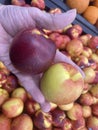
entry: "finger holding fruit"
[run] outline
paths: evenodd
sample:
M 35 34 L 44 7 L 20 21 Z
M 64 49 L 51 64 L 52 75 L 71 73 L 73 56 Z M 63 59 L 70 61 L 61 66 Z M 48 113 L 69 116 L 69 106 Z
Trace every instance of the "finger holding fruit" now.
M 46 70 L 51 64 L 54 60 L 55 55 L 57 55 L 56 59 L 61 61 L 63 61 L 59 59 L 64 56 L 61 55 L 59 58 L 58 54 L 58 50 L 57 52 L 56 49 L 55 45 L 52 40 L 50 40 L 48 36 L 45 35 L 42 29 L 46 28 L 46 29 L 54 31 L 55 30 L 62 29 L 66 26 L 70 24 L 75 19 L 76 15 L 76 10 L 74 9 L 64 13 L 59 14 L 55 14 L 55 15 L 51 13 L 43 12 L 37 8 L 33 8 L 14 6 L 7 6 L 7 7 L 2 5 L 2 9 L 0 13 L 2 19 L 0 20 L 1 26 L 2 35 L 4 34 L 8 40 L 6 42 L 2 36 L 1 43 L 3 42 L 6 44 L 2 44 L 1 50 L 2 52 L 0 59 L 1 59 L 10 71 L 18 77 L 20 84 L 24 86 L 27 91 L 31 94 L 35 101 L 39 102 L 41 106 L 41 108 L 45 111 L 49 111 L 50 109 L 50 105 L 45 99 L 42 93 L 39 88 L 39 84 L 40 74 Z M 4 22 L 5 20 L 3 22 L 4 17 L 3 16 L 3 12 L 11 14 L 12 18 L 16 21 L 17 21 L 15 25 L 11 21 L 10 23 L 10 19 L 9 14 L 7 18 L 9 22 L 9 23 Z M 74 65 L 75 66 L 79 69 L 79 67 L 66 57 L 67 58 L 63 58 L 64 61 Z M 21 16 L 25 11 L 24 19 L 27 19 L 23 20 Z M 70 14 L 71 17 L 66 21 L 67 16 Z M 16 16 L 16 12 L 19 11 L 19 14 L 17 18 Z M 38 17 L 35 17 L 35 13 L 33 12 L 37 12 Z M 36 44 L 32 44 L 32 37 L 33 39 Z M 60 21 L 62 22 L 58 22 L 58 19 L 64 19 Z M 40 44 L 39 42 L 40 41 L 44 44 Z M 40 18 L 41 18 L 43 22 L 41 22 Z M 11 28 L 13 25 L 13 31 Z M 5 58 L 2 57 L 3 54 Z M 37 27 L 38 28 L 40 29 L 38 31 Z M 81 70 L 80 68 L 81 73 L 83 73 Z M 18 20 L 19 18 L 20 16 L 20 20 Z M 6 28 L 6 30 L 3 29 Z M 55 27 L 54 25 L 55 22 Z
M 5 78 L 6 84 L 1 84 L 0 89 L 5 89 L 8 94 L 4 93 L 1 94 L 1 101 L 3 100 L 0 110 L 6 118 L 10 119 L 7 124 L 9 130 L 11 129 L 22 130 L 34 129 L 35 130 L 67 130 L 71 130 L 73 127 L 73 130 L 87 130 L 89 127 L 94 128 L 98 128 L 95 122 L 98 120 L 98 118 L 95 119 L 93 118 L 90 121 L 89 117 L 93 117 L 92 113 L 97 116 L 98 97 L 97 96 L 97 85 L 96 88 L 93 84 L 96 77 L 97 80 L 97 76 L 96 74 L 98 66 L 97 54 L 97 39 L 91 40 L 93 36 L 89 34 L 84 34 L 81 26 L 77 25 L 65 26 L 65 30 L 63 30 L 62 21 L 61 23 L 56 22 L 57 26 L 53 27 L 54 23 L 50 25 L 52 26 L 46 29 L 46 27 L 48 18 L 44 14 L 45 26 L 41 21 L 37 19 L 38 25 L 35 29 L 35 26 L 28 28 L 23 20 L 25 26 L 22 29 L 18 28 L 14 33 L 10 32 L 10 35 L 5 35 L 5 39 L 12 38 L 8 41 L 3 43 L 5 43 L 3 51 L 9 53 L 9 51 L 5 51 L 10 49 L 10 58 L 4 55 L 6 60 L 2 59 L 2 60 L 11 72 L 7 73 Z M 50 12 L 54 17 L 53 13 L 56 14 L 56 19 L 59 15 L 63 14 L 58 10 L 53 10 Z M 69 43 L 75 41 L 69 49 L 68 50 Z M 14 73 L 17 77 L 17 79 L 10 74 Z M 32 43 L 32 35 L 36 46 Z M 3 34 L 8 34 L 4 30 L 2 27 Z M 42 68 L 41 69 L 41 64 L 47 66 Z M 71 55 L 70 51 L 75 51 Z M 11 84 L 14 78 L 15 82 Z M 21 50 L 17 53 L 18 48 Z M 95 66 L 91 65 L 96 62 Z M 16 55 L 20 55 L 18 59 Z M 64 25 L 67 25 L 68 20 Z M 36 28 L 41 26 L 43 28 Z M 4 118 L 2 115 L 0 119 Z M 56 35 L 60 37 L 58 39 Z M 43 43 L 39 44 L 39 41 Z M 94 46 L 93 50 L 91 46 Z M 35 49 L 39 47 L 39 50 Z M 13 50 L 13 56 L 11 52 Z M 35 55 L 36 59 L 33 59 Z M 3 130 L 2 125 L 0 127 Z M 21 37 L 18 39 L 19 35 Z M 47 41 L 47 46 L 45 45 Z M 22 62 L 20 66 L 20 61 Z M 9 123 L 11 119 L 11 124 Z M 29 60 L 32 59 L 32 62 Z M 28 46 L 26 45 L 28 42 Z M 5 125 L 5 129 L 7 130 Z M 44 61 L 49 60 L 46 62 Z M 36 67 L 36 69 L 33 68 Z

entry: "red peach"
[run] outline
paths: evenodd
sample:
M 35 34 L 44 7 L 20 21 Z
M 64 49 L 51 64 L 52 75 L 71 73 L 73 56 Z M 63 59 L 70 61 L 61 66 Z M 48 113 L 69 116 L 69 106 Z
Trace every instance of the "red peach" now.
M 64 129 L 62 130 L 72 130 L 72 123 L 70 119 L 66 118 L 63 123 L 62 129 L 60 130 Z
M 85 56 L 81 55 L 75 58 L 76 65 L 77 64 L 79 66 L 83 69 L 83 68 L 88 67 L 89 63 L 88 58 Z
M 52 65 L 49 68 L 43 75 L 40 82 L 40 88 L 42 92 L 46 99 L 50 102 L 52 102 L 58 105 L 63 105 L 68 104 L 73 102 L 78 99 L 81 94 L 83 90 L 84 84 L 84 80 L 80 72 L 75 68 L 71 65 L 64 62 L 58 62 L 60 63 L 56 63 Z
M 52 122 L 52 117 L 50 113 L 48 113 L 50 112 L 46 113 L 40 110 L 38 110 L 34 115 L 33 120 L 34 124 L 37 128 L 42 130 L 46 129 L 51 128 Z
M 88 45 L 91 49 L 95 49 L 94 50 L 98 48 L 98 36 L 94 36 L 89 40 Z
M 50 112 L 52 116 L 52 122 L 53 126 L 57 127 L 61 127 L 63 125 L 63 121 L 64 121 L 66 117 L 65 112 L 58 108 L 55 109 Z
M 98 98 L 98 84 L 95 84 L 91 87 L 90 92 L 94 97 Z
M 93 115 L 98 117 L 98 103 L 94 104 L 91 106 Z
M 56 45 L 57 48 L 59 49 L 63 49 L 63 51 L 66 47 L 66 45 L 70 40 L 69 36 L 65 35 L 61 35 L 60 33 L 54 32 L 50 34 L 49 37 L 49 38 L 53 40 Z
M 84 87 L 82 93 L 83 94 L 87 93 L 90 89 L 92 86 L 92 85 L 88 83 L 84 83 Z
M 91 107 L 89 106 L 83 105 L 82 107 L 83 113 L 83 117 L 86 118 L 90 117 L 92 113 Z
M 61 110 L 66 111 L 70 110 L 73 106 L 74 104 L 74 102 L 71 103 L 63 105 L 60 105 L 58 106 Z
M 27 114 L 32 115 L 38 110 L 40 109 L 40 105 L 38 103 L 31 99 L 27 99 L 25 103 L 24 104 L 24 110 Z
M 72 123 L 72 129 L 75 130 L 79 130 L 85 127 L 85 119 L 82 117 L 77 120 L 73 120 Z
M 14 118 L 11 124 L 11 130 L 33 130 L 33 122 L 31 118 L 31 117 L 26 114 L 22 114 Z
M 23 87 L 19 87 L 17 88 L 11 93 L 11 97 L 15 98 L 19 98 L 24 102 L 25 102 L 27 98 L 27 92 L 26 91 Z
M 4 102 L 9 98 L 9 92 L 8 94 L 7 90 L 0 88 L 0 108 Z
M 11 3 L 12 5 L 23 6 L 26 4 L 25 0 L 11 0 Z
M 3 85 L 2 87 L 8 91 L 10 93 L 16 88 L 17 88 L 19 84 L 18 85 L 18 80 L 16 76 L 14 75 L 9 75 L 8 77 L 7 75 L 6 81 Z
M 82 55 L 86 56 L 87 58 L 91 56 L 92 54 L 92 50 L 88 47 L 83 47 Z
M 80 55 L 81 54 L 83 50 L 83 46 L 82 42 L 78 39 L 73 39 L 67 43 L 66 48 L 66 49 L 68 52 L 72 57 L 76 57 Z
M 73 25 L 73 26 L 67 29 L 65 34 L 66 34 L 72 39 L 77 38 L 81 35 L 82 31 L 82 27 L 81 26 L 77 24 L 78 25 Z
M 88 92 L 84 94 L 81 94 L 81 95 L 78 100 L 80 104 L 85 105 L 89 105 L 89 106 L 93 104 L 93 96 Z
M 0 114 L 0 130 L 11 130 L 11 119 L 10 119 L 4 115 L 2 114 Z
M 85 78 L 84 79 L 85 83 L 92 83 L 93 82 L 96 75 L 94 70 L 92 69 L 94 68 L 88 67 L 84 68 L 83 69 L 83 70 L 85 74 Z
M 79 38 L 82 42 L 83 46 L 88 46 L 88 43 L 92 36 L 91 34 L 83 34 L 85 35 L 81 35 Z
M 98 117 L 92 116 L 91 116 L 87 118 L 86 124 L 88 129 L 91 130 L 89 129 L 94 130 L 98 130 Z
M 68 117 L 72 120 L 77 120 L 83 116 L 82 106 L 77 103 L 74 103 L 73 107 L 68 111 L 66 112 Z
M 31 0 L 31 6 L 36 7 L 42 10 L 46 9 L 45 8 L 45 1 L 43 0 Z
M 2 111 L 8 118 L 12 118 L 17 116 L 21 114 L 23 111 L 24 106 L 23 101 L 19 98 L 10 98 L 4 102 L 2 106 Z
M 90 57 L 90 59 L 91 59 L 97 63 L 98 63 L 98 55 L 97 54 L 93 52 Z
M 2 69 L 0 72 L 0 87 L 1 87 L 5 84 L 7 79 L 7 74 L 6 76 L 5 71 L 4 73 Z

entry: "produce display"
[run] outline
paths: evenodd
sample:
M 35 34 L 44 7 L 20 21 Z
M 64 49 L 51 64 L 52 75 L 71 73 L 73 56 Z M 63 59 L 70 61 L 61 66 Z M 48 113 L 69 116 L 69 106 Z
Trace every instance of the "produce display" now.
M 71 24 L 62 30 L 53 31 L 44 29 L 40 30 L 36 28 L 34 29 L 30 29 L 19 32 L 14 39 L 10 51 L 10 57 L 14 66 L 19 69 L 25 73 L 33 72 L 36 66 L 32 66 L 35 60 L 34 56 L 39 58 L 40 54 L 40 60 L 36 58 L 36 65 L 41 59 L 40 65 L 42 65 L 42 68 L 38 66 L 34 73 L 43 73 L 40 82 L 40 88 L 46 98 L 50 103 L 51 107 L 50 111 L 45 113 L 40 109 L 40 105 L 36 102 L 34 100 L 29 93 L 25 90 L 23 86 L 20 85 L 19 80 L 16 76 L 12 74 L 2 62 L 0 62 L 0 122 L 0 130 L 98 130 L 98 36 L 94 36 L 90 34 L 85 34 L 82 28 L 79 24 L 75 25 Z M 63 62 L 59 62 L 55 63 L 53 60 L 55 53 L 56 49 L 57 49 L 72 60 L 84 71 L 85 77 L 83 77 L 79 71 L 73 66 L 67 63 Z M 44 11 L 48 11 L 45 6 L 44 0 L 32 0 L 30 4 L 28 4 L 23 0 L 20 1 L 16 0 L 12 0 L 12 5 L 27 6 L 31 6 L 38 7 Z M 17 48 L 20 50 L 24 48 L 26 56 L 25 55 L 26 61 L 21 55 L 21 51 L 17 54 L 21 56 L 18 62 L 15 54 L 15 50 L 17 53 Z M 59 13 L 63 12 L 58 8 L 48 10 L 49 13 Z M 25 42 L 27 38 L 28 48 L 25 49 Z M 30 48 L 34 48 L 33 49 L 35 53 L 30 53 Z M 43 53 L 45 53 L 46 57 L 43 62 Z M 26 65 L 24 69 L 19 63 L 20 63 Z M 29 69 L 31 70 L 26 69 L 28 65 L 33 67 Z M 40 51 L 36 50 L 40 45 Z M 43 41 L 43 45 L 42 45 L 39 41 Z M 51 54 L 50 52 L 48 49 L 51 49 Z M 32 37 L 34 41 L 32 43 Z M 44 50 L 45 47 L 48 50 Z M 47 41 L 47 46 L 45 45 Z M 30 61 L 32 57 L 32 62 Z
M 98 26 L 97 27 L 98 19 L 97 21 L 98 17 L 98 0 L 73 0 L 75 1 L 69 0 L 64 0 L 64 2 L 68 7 L 72 8 L 76 8 L 77 9 L 77 13 L 80 14 L 88 21 L 93 25 L 95 25 L 97 28 Z

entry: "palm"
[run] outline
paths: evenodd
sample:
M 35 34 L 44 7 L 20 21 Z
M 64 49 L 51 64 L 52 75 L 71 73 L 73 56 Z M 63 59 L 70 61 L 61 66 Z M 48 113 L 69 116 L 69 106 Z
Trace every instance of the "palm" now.
M 43 28 L 54 30 L 62 28 L 66 26 L 72 22 L 75 18 L 76 14 L 76 10 L 69 11 L 68 13 L 63 13 L 60 15 L 51 15 L 45 12 L 43 12 L 36 8 L 27 7 L 9 6 L 2 6 L 0 9 L 0 60 L 4 62 L 8 69 L 17 76 L 20 82 L 25 88 L 28 92 L 29 91 L 35 101 L 39 102 L 41 106 L 44 111 L 49 111 L 50 108 L 49 103 L 46 102 L 44 97 L 39 88 L 39 83 L 40 75 L 34 76 L 33 77 L 30 75 L 23 75 L 22 72 L 21 72 L 16 69 L 15 69 L 10 60 L 9 55 L 9 50 L 11 43 L 11 42 L 16 34 L 21 30 L 25 28 L 30 28 L 28 27 L 36 28 L 34 27 Z M 55 62 L 60 60 L 65 61 L 71 64 L 76 65 L 66 57 L 57 51 L 57 53 L 54 60 Z M 61 22 L 57 22 L 59 21 L 60 18 L 61 20 Z M 69 19 L 69 13 L 71 17 Z M 67 22 L 66 20 L 67 17 Z M 60 56 L 62 57 L 59 57 Z

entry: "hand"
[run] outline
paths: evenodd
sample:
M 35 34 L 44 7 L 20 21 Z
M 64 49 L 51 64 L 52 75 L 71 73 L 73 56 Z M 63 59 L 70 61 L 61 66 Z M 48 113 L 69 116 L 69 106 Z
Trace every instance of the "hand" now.
M 20 30 L 25 29 L 30 27 L 35 28 L 35 27 L 39 28 L 43 28 L 53 30 L 62 29 L 69 24 L 72 23 L 76 16 L 76 10 L 74 9 L 69 11 L 65 13 L 59 14 L 50 14 L 42 11 L 37 8 L 33 7 L 22 7 L 9 5 L 7 6 L 2 5 L 1 7 L 0 5 L 0 59 L 11 72 L 16 75 L 20 82 L 23 87 L 30 93 L 34 100 L 38 102 L 40 105 L 43 111 L 48 112 L 50 109 L 50 104 L 45 99 L 39 88 L 39 85 L 40 75 L 33 76 L 29 75 L 25 75 L 21 73 L 23 72 L 18 71 L 12 64 L 9 57 L 9 49 L 12 41 L 14 37 Z M 70 61 L 71 65 L 72 63 L 75 65 L 73 62 L 63 55 L 63 59 L 65 62 Z M 61 56 L 60 52 L 57 51 L 57 55 L 54 60 L 56 61 L 60 60 L 59 53 Z M 70 18 L 69 16 L 70 14 Z M 59 20 L 60 18 L 60 22 Z

